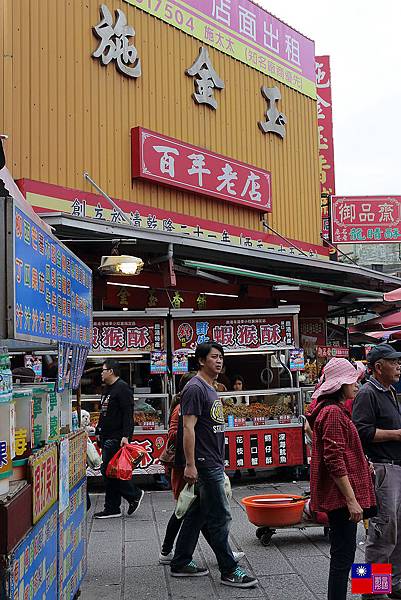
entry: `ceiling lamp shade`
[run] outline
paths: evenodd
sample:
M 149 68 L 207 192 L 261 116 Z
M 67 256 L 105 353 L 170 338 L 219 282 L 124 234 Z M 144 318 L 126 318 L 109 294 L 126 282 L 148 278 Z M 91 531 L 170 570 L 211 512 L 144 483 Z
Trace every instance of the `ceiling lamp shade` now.
M 140 274 L 144 266 L 144 262 L 140 258 L 127 255 L 112 255 L 108 256 L 102 256 L 100 265 L 98 269 L 102 274 L 127 276 L 135 276 Z

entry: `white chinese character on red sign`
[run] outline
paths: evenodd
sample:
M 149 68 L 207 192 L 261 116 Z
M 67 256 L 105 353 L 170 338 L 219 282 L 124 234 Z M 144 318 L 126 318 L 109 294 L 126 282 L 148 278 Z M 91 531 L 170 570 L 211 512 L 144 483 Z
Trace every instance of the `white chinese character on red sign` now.
M 359 219 L 361 223 L 366 223 L 366 222 L 370 223 L 374 221 L 375 217 L 374 213 L 371 210 L 371 203 L 362 203 L 361 207 L 361 211 L 362 211 L 359 216 Z
M 328 78 L 327 81 L 323 83 L 323 82 L 326 77 L 326 73 L 327 72 L 322 69 L 323 65 L 323 63 L 316 62 L 316 82 L 317 88 L 329 88 L 330 86 L 330 81 Z
M 230 164 L 226 163 L 222 170 L 222 175 L 218 176 L 217 179 L 222 182 L 216 189 L 218 191 L 222 191 L 226 187 L 228 193 L 232 195 L 236 195 L 234 187 L 234 181 L 238 179 L 237 171 L 236 173 Z
M 192 161 L 192 167 L 188 171 L 188 175 L 198 174 L 198 184 L 201 188 L 203 185 L 203 174 L 210 174 L 211 172 L 209 169 L 205 168 L 205 158 L 203 154 L 192 154 L 187 157 Z
M 260 185 L 258 182 L 260 179 L 260 177 L 251 171 L 248 177 L 240 197 L 244 197 L 248 193 L 251 200 L 255 202 L 260 202 L 261 198 L 261 194 L 258 190 L 260 189 Z M 249 193 L 248 190 L 250 186 Z
M 231 0 L 213 0 L 213 5 L 212 14 L 215 19 L 225 24 L 230 28 L 231 22 Z
M 153 146 L 154 150 L 159 153 L 163 153 L 160 159 L 160 169 L 161 173 L 167 174 L 174 179 L 175 173 L 175 158 L 171 154 L 179 155 L 179 151 L 175 148 L 170 147 L 166 146 Z
M 108 327 L 104 327 L 102 330 L 102 348 L 123 348 L 125 345 L 125 340 L 124 329 L 121 327 L 115 327 L 112 326 Z
M 145 326 L 141 327 L 131 327 L 127 328 L 127 348 L 144 348 L 149 345 L 150 341 L 150 337 L 149 328 Z
M 237 332 L 237 341 L 238 345 L 243 346 L 257 346 L 259 342 L 258 337 L 258 333 L 257 329 L 255 325 L 238 325 Z
M 394 218 L 393 214 L 394 206 L 388 203 L 384 203 L 384 204 L 379 205 L 379 209 L 380 215 L 379 222 L 394 222 Z
M 248 36 L 255 40 L 256 40 L 256 15 L 245 8 L 240 6 L 239 9 L 239 32 Z
M 261 345 L 277 345 L 281 340 L 281 330 L 279 324 L 274 324 L 272 325 L 269 324 L 260 326 L 260 331 Z
M 98 327 L 94 326 L 93 328 L 92 341 L 92 346 L 93 348 L 97 348 L 99 347 L 100 339 L 100 332 Z
M 350 221 L 351 223 L 355 220 L 356 216 L 355 204 L 349 204 L 345 202 L 344 203 L 340 203 L 338 206 L 338 212 L 340 216 L 341 222 Z
M 234 341 L 234 330 L 233 326 L 229 325 L 213 326 L 213 340 L 223 346 L 233 346 L 235 342 Z

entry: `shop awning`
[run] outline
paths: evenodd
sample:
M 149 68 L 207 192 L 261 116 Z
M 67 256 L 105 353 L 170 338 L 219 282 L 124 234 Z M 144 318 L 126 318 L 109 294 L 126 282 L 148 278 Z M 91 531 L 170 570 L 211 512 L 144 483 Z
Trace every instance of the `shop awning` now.
M 367 320 L 349 328 L 350 333 L 363 332 L 377 332 L 381 330 L 385 331 L 399 329 L 401 328 L 401 312 L 399 310 L 385 316 L 382 316 Z
M 233 267 L 226 265 L 212 264 L 184 259 L 183 264 L 187 267 L 198 268 L 207 271 L 222 273 L 268 281 L 294 285 L 298 285 L 305 288 L 319 289 L 347 294 L 353 294 L 356 296 L 361 296 L 379 299 L 383 299 L 383 293 L 375 291 L 366 290 L 326 283 L 283 276 Z

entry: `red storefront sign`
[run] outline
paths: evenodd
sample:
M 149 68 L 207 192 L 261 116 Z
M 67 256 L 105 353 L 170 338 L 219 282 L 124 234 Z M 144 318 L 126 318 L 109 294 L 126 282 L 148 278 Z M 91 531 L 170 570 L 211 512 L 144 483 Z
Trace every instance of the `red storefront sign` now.
M 96 318 L 93 323 L 93 334 L 92 351 L 98 353 L 108 353 L 139 350 L 143 352 L 148 352 L 164 349 L 164 320 L 123 318 L 119 319 Z
M 356 243 L 360 244 L 367 243 L 392 243 L 401 241 L 401 196 L 368 196 L 340 197 L 334 196 L 332 200 L 331 210 L 332 224 L 332 237 L 333 243 Z
M 239 204 L 265 212 L 271 212 L 271 173 L 261 169 L 170 137 L 164 136 L 140 127 L 131 129 L 132 147 L 132 175 L 134 179 L 138 178 L 160 183 L 180 189 Z
M 302 427 L 284 427 L 280 428 L 246 429 L 238 431 L 229 431 L 225 433 L 226 438 L 225 453 L 225 465 L 227 469 L 258 468 L 265 468 L 300 465 L 304 463 Z
M 329 359 L 333 357 L 340 358 L 349 358 L 349 350 L 347 347 L 333 346 L 317 346 L 317 358 L 327 358 Z
M 294 345 L 294 321 L 291 315 L 279 317 L 270 316 L 266 317 L 248 317 L 243 318 L 179 319 L 173 321 L 174 335 L 174 349 L 194 349 L 198 344 L 209 341 L 215 341 L 222 345 L 225 351 L 244 350 L 258 350 L 273 349 L 283 347 L 289 347 Z

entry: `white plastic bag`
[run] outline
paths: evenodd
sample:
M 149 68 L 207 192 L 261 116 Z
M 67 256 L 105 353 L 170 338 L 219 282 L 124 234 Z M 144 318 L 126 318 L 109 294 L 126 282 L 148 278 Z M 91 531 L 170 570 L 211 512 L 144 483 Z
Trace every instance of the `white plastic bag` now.
M 224 475 L 224 487 L 227 498 L 229 501 L 232 497 L 232 492 L 231 483 L 229 478 L 225 472 Z
M 186 513 L 194 501 L 196 497 L 194 487 L 194 485 L 185 484 L 185 485 L 180 494 L 178 498 L 175 510 L 175 514 L 178 519 L 181 519 Z
M 88 437 L 87 444 L 87 462 L 89 466 L 93 469 L 99 469 L 101 465 L 102 460 L 95 447 L 91 440 Z

